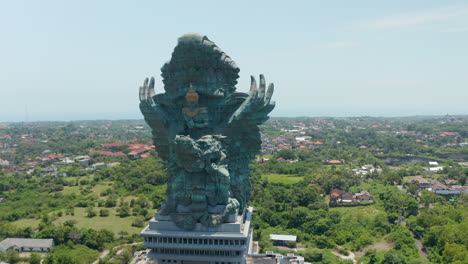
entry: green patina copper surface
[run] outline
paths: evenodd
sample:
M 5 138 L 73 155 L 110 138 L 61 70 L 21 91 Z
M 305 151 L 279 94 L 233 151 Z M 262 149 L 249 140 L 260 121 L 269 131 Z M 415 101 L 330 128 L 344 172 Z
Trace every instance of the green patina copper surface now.
M 146 79 L 140 90 L 140 108 L 145 120 L 152 129 L 153 140 L 159 155 L 167 163 L 169 175 L 166 201 L 158 213 L 163 216 L 169 216 L 180 228 L 193 229 L 198 222 L 207 227 L 214 227 L 226 221 L 234 214 L 245 207 L 249 199 L 251 188 L 249 177 L 249 163 L 259 151 L 261 143 L 258 125 L 266 121 L 275 104 L 271 100 L 274 84 L 269 85 L 267 90 L 264 77 L 260 75 L 258 87 L 255 78 L 251 77 L 251 85 L 249 93 L 235 92 L 239 70 L 234 61 L 204 35 L 190 33 L 180 37 L 169 62 L 165 63 L 161 69 L 165 92 L 156 95 L 154 91 L 154 78 Z

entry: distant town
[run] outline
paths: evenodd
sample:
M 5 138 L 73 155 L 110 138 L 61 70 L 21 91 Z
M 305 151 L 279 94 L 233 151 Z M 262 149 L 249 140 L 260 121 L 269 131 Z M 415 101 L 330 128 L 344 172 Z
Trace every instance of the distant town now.
M 260 128 L 261 152 L 251 164 L 252 197 L 255 258 L 282 263 L 384 263 L 390 259 L 400 259 L 406 263 L 426 263 L 414 260 L 438 263 L 438 259 L 457 260 L 466 255 L 466 208 L 468 189 L 468 116 L 447 116 L 436 117 L 375 118 L 371 117 L 339 118 L 273 118 Z M 0 238 L 0 261 L 38 259 L 52 263 L 68 263 L 61 256 L 79 254 L 79 263 L 128 263 L 133 259 L 142 259 L 147 252 L 140 246 L 144 239 L 138 234 L 164 200 L 167 175 L 152 142 L 150 130 L 142 120 L 122 120 L 118 121 L 89 121 L 0 123 Z M 12 250 L 22 252 L 16 256 Z

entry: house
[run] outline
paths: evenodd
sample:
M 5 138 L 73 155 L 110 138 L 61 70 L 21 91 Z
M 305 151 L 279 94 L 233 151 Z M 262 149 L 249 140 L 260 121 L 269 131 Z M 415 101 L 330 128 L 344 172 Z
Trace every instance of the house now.
M 8 200 L 4 198 L 0 197 L 0 203 L 4 203 L 9 201 Z
M 7 160 L 4 160 L 0 158 L 0 166 L 9 166 L 10 164 L 11 163 Z
M 413 182 L 415 182 L 419 184 L 419 188 L 422 189 L 430 189 L 432 187 L 432 183 L 424 178 L 420 176 L 415 176 L 410 180 Z
M 74 163 L 74 160 L 71 159 L 67 157 L 65 157 L 62 162 L 64 163 L 62 164 L 66 164 L 65 165 Z
M 154 148 L 153 146 L 149 147 L 147 146 L 143 146 L 143 147 L 136 149 L 135 149 L 128 153 L 128 157 L 131 159 L 136 159 L 142 157 L 144 157 L 144 153 L 145 154 L 150 151 L 150 150 Z
M 104 163 L 96 163 L 91 166 L 92 168 L 92 169 L 96 170 L 97 169 L 106 167 L 106 164 Z
M 79 164 L 84 165 L 88 165 L 89 163 L 89 161 L 90 157 L 88 156 L 78 156 L 73 159 L 79 163 Z
M 428 162 L 429 166 L 434 167 L 439 166 L 438 162 L 436 161 L 430 161 Z
M 359 168 L 352 169 L 353 172 L 357 175 L 365 176 L 366 175 L 373 173 L 379 174 L 382 173 L 382 169 L 380 168 L 376 168 L 371 164 L 367 164 L 365 165 L 364 165 Z
M 63 155 L 61 154 L 55 154 L 57 155 L 49 154 L 51 155 L 47 155 L 43 160 L 56 161 L 60 161 L 63 157 Z
M 353 194 L 337 189 L 333 189 L 330 193 L 330 203 L 329 201 L 330 206 L 345 205 L 365 205 L 369 203 L 374 203 L 372 195 L 368 192 L 366 191 L 362 191 L 358 193 Z
M 270 234 L 270 239 L 275 246 L 289 246 L 289 243 L 292 242 L 296 242 L 297 238 L 297 236 L 291 235 L 284 235 L 274 234 Z
M 447 185 L 453 185 L 457 184 L 457 180 L 451 179 L 448 179 L 444 180 L 444 183 Z
M 361 192 L 355 194 L 354 197 L 355 201 L 358 202 L 373 202 L 373 200 L 372 196 L 369 192 L 365 191 L 361 191 Z
M 115 142 L 113 143 L 107 143 L 101 144 L 102 147 L 108 149 L 117 149 L 122 146 L 126 144 L 119 142 Z
M 343 192 L 341 196 L 341 202 L 344 203 L 352 203 L 356 200 L 354 200 L 354 196 L 350 193 L 346 192 Z
M 296 142 L 304 142 L 309 140 L 312 138 L 309 136 L 304 136 L 300 137 L 297 137 L 295 138 Z
M 52 176 L 57 176 L 58 170 L 56 167 L 49 167 L 41 169 L 41 172 L 45 174 L 45 175 Z
M 106 166 L 109 168 L 110 167 L 114 167 L 121 164 L 119 163 L 121 162 L 112 162 L 110 164 L 109 162 Z
M 54 246 L 54 242 L 53 239 L 35 239 L 15 238 L 8 238 L 0 242 L 0 252 L 6 253 L 9 250 L 15 250 L 21 252 L 25 251 L 29 251 L 50 252 Z
M 36 161 L 29 161 L 31 162 L 27 162 L 27 165 L 30 167 L 34 167 L 40 163 Z
M 438 190 L 449 190 L 449 188 L 443 184 L 438 181 L 434 180 L 432 182 L 432 191 L 434 192 Z
M 443 169 L 443 167 L 439 167 L 441 166 L 437 167 L 430 167 L 425 169 L 426 171 L 435 172 L 442 171 Z
M 349 203 L 350 203 L 354 202 L 354 198 L 352 194 L 338 189 L 333 189 L 330 194 L 330 204 Z

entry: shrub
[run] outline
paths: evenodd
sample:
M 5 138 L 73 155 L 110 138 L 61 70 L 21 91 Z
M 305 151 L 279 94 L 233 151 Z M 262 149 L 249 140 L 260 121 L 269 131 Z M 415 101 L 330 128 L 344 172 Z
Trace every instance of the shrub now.
M 102 209 L 99 211 L 99 215 L 102 217 L 106 217 L 110 215 L 108 214 L 110 214 L 108 209 Z

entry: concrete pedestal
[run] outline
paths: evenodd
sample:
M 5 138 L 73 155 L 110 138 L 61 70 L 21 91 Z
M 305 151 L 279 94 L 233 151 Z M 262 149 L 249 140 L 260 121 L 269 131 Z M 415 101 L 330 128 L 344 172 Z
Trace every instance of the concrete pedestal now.
M 207 228 L 198 223 L 194 229 L 189 231 L 179 228 L 171 220 L 158 217 L 151 219 L 149 225 L 140 233 L 144 238 L 144 246 L 151 249 L 148 257 L 159 263 L 196 264 L 245 264 L 247 254 L 251 253 L 252 241 L 252 231 L 250 228 L 250 224 L 252 216 L 252 208 L 249 207 L 231 223 L 224 223 L 215 228 Z

